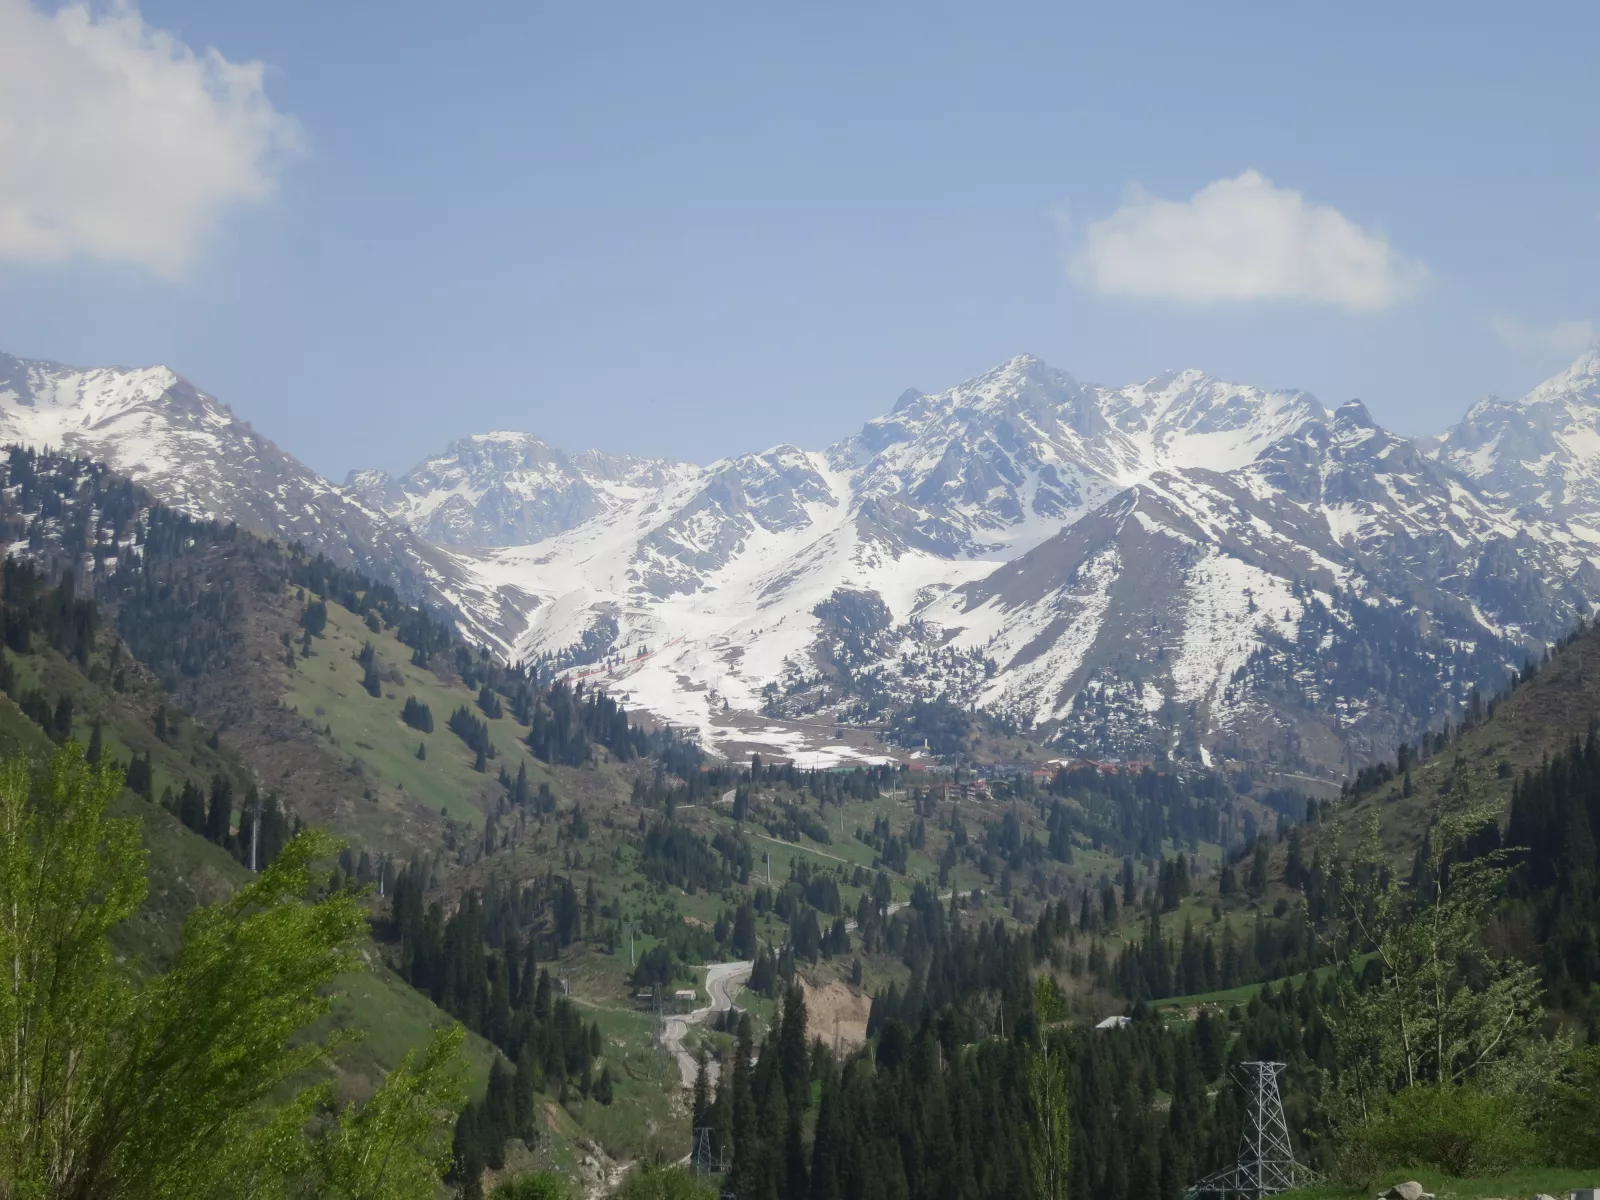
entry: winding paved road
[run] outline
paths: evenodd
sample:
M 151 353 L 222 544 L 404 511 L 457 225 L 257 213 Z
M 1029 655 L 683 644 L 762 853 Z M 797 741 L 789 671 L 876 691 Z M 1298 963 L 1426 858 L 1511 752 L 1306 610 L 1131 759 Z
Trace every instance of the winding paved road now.
M 706 988 L 711 1004 L 687 1014 L 669 1015 L 664 1018 L 661 1034 L 662 1044 L 676 1057 L 683 1087 L 693 1088 L 698 1066 L 695 1057 L 686 1051 L 683 1044 L 691 1026 L 702 1024 L 712 1013 L 727 1011 L 733 1007 L 733 998 L 743 987 L 753 968 L 753 961 L 711 964 L 707 969 Z M 708 1070 L 715 1083 L 715 1062 L 708 1064 Z

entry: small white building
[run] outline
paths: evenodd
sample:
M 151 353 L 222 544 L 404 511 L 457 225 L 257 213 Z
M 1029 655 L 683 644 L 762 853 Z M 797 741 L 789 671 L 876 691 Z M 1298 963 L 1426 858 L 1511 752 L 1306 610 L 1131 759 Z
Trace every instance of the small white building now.
M 1104 1019 L 1093 1027 L 1097 1030 L 1110 1030 L 1123 1028 L 1131 1024 L 1131 1018 L 1125 1015 L 1116 1015 Z

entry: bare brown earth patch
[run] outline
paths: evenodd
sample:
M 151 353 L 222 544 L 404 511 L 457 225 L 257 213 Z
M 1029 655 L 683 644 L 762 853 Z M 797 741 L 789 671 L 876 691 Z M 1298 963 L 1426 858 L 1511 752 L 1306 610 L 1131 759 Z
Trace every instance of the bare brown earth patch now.
M 848 1052 L 864 1044 L 867 1038 L 867 1025 L 871 1007 L 870 998 L 844 982 L 836 980 L 820 986 L 813 985 L 801 976 L 800 982 L 806 1005 L 808 1038 L 821 1038 L 825 1044 L 839 1052 Z

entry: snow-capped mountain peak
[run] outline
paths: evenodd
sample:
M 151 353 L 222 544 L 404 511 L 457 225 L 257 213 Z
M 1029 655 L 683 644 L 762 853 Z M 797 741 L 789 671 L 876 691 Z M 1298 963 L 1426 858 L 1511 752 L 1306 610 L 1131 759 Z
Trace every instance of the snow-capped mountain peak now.
M 495 431 L 461 438 L 396 480 L 380 472 L 352 472 L 345 485 L 347 492 L 394 519 L 411 526 L 436 543 L 453 546 L 535 541 L 598 514 L 606 507 L 587 480 L 565 455 L 530 433 Z
M 1275 441 L 1311 420 L 1323 419 L 1326 409 L 1313 397 L 1301 391 L 1272 391 L 1221 381 L 1193 368 L 1165 373 L 1141 384 L 1105 391 L 1103 404 L 1108 420 L 1138 441 L 1153 469 L 1172 466 L 1198 466 L 1227 471 L 1243 465 Z
M 698 469 L 683 464 L 587 451 L 571 458 L 532 433 L 493 430 L 459 439 L 396 479 L 379 470 L 351 471 L 344 491 L 370 508 L 423 533 L 431 542 L 454 547 L 516 545 L 548 538 L 627 502 L 642 489 L 660 488 Z
M 583 663 L 648 711 L 719 741 L 762 742 L 759 713 L 853 718 L 935 695 L 1047 726 L 1041 735 L 1074 752 L 1136 748 L 1204 758 L 1212 746 L 1310 764 L 1388 749 L 1414 718 L 1484 682 L 1592 609 L 1600 579 L 1600 355 L 1591 353 L 1517 402 L 1482 401 L 1433 449 L 1385 431 L 1357 400 L 1329 411 L 1306 392 L 1256 389 L 1185 368 L 1117 388 L 1089 384 L 1026 354 L 942 392 L 905 391 L 887 412 L 823 453 L 787 444 L 702 465 L 589 451 L 569 455 L 531 434 L 502 430 L 460 439 L 400 477 L 360 470 L 335 489 L 167 368 L 85 370 L 0 356 L 0 439 L 66 447 L 103 459 L 173 505 L 304 542 L 451 608 L 462 625 L 512 659 Z
M 157 498 L 200 517 L 234 521 L 264 534 L 313 544 L 335 560 L 355 566 L 419 595 L 431 570 L 432 551 L 346 499 L 332 485 L 259 433 L 225 406 L 168 368 L 74 367 L 0 354 L 0 442 L 63 449 L 97 459 L 146 486 Z
M 1442 461 L 1514 506 L 1600 527 L 1600 346 L 1581 354 L 1571 365 L 1513 401 L 1488 396 L 1474 404 L 1459 423 L 1440 439 L 1437 453 Z
M 861 432 L 830 450 L 833 466 L 856 474 L 859 493 L 874 499 L 872 519 L 878 536 L 893 545 L 922 547 L 941 554 L 993 554 L 1002 547 L 1025 549 L 1117 492 L 1161 469 L 1193 465 L 1225 470 L 1247 464 L 1272 443 L 1326 412 L 1314 398 L 1302 392 L 1273 392 L 1219 381 L 1195 369 L 1169 372 L 1140 384 L 1112 389 L 1084 383 L 1030 355 L 1021 355 L 943 393 L 905 392 L 888 415 L 867 422 Z
M 1585 351 L 1566 368 L 1529 391 L 1519 402 L 1525 408 L 1552 402 L 1563 403 L 1579 398 L 1586 404 L 1600 404 L 1600 344 L 1596 344 Z

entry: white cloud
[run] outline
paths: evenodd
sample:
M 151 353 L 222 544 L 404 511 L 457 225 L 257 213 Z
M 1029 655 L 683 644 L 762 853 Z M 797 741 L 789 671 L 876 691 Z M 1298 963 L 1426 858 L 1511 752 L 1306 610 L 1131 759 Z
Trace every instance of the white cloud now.
M 180 275 L 227 206 L 269 198 L 282 160 L 301 147 L 298 125 L 275 109 L 264 92 L 262 63 L 231 63 L 215 50 L 196 53 L 170 34 L 150 28 L 132 6 L 121 2 L 100 13 L 76 2 L 47 15 L 23 0 L 0 0 L 0 259 L 54 261 L 76 256 L 131 262 L 167 276 Z
M 1383 310 L 1416 294 L 1427 274 L 1421 264 L 1396 254 L 1382 235 L 1362 229 L 1334 208 L 1308 203 L 1298 191 L 1280 188 L 1252 169 L 1235 178 L 1212 181 L 1186 201 L 1165 200 L 1137 191 L 1112 215 L 1090 224 L 1070 269 L 1081 284 L 1104 294 L 1203 303 L 1250 300 L 1292 300 L 1324 303 L 1359 311 Z
M 1592 320 L 1580 319 L 1558 321 L 1546 328 L 1533 327 L 1515 317 L 1498 315 L 1488 318 L 1488 326 L 1505 345 L 1512 349 L 1525 352 L 1547 353 L 1567 358 L 1575 357 L 1600 341 L 1600 331 Z

